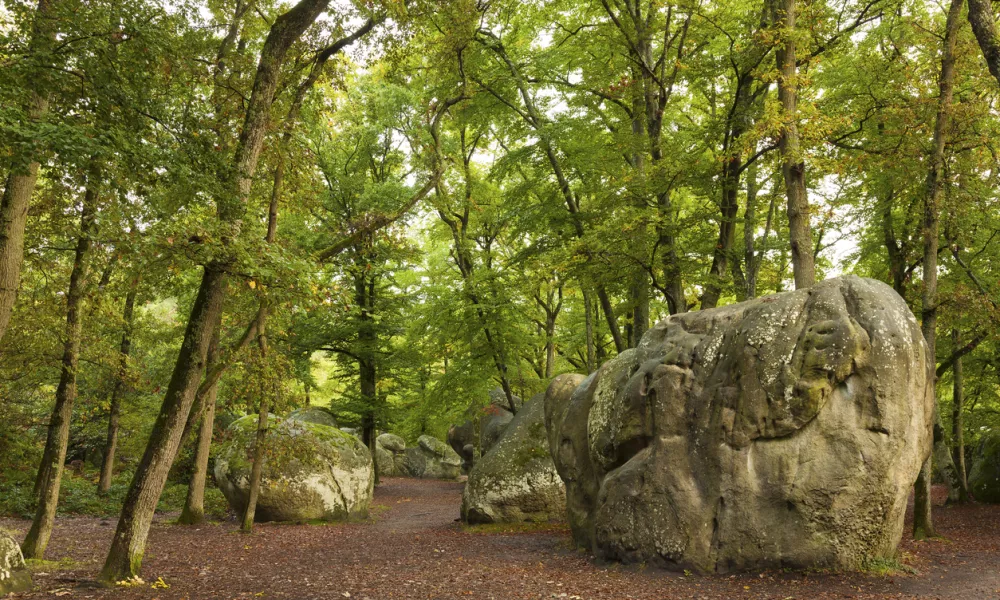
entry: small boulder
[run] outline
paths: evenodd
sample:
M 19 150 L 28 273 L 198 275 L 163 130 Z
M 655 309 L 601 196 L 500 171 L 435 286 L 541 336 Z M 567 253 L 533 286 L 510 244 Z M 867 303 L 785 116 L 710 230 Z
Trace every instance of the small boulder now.
M 473 468 L 463 493 L 462 518 L 466 523 L 541 522 L 564 519 L 566 506 L 565 486 L 557 472 L 549 451 L 545 421 L 544 394 L 538 394 L 524 405 L 506 428 L 501 438 Z
M 982 437 L 977 447 L 968 478 L 970 490 L 977 501 L 989 503 L 1000 503 L 1000 431 L 990 431 Z
M 4 531 L 0 529 L 0 597 L 12 593 L 28 591 L 32 588 L 32 579 L 24 560 L 19 545 L 15 539 Z
M 382 433 L 377 438 L 377 443 L 387 450 L 393 453 L 400 453 L 406 450 L 406 444 L 404 439 L 397 435 L 390 433 Z
M 357 438 L 328 425 L 289 418 L 270 428 L 267 440 L 268 448 L 255 515 L 256 521 L 275 521 L 338 520 L 366 516 L 372 498 L 374 482 L 373 460 L 368 450 Z M 233 422 L 227 430 L 227 439 L 220 444 L 214 472 L 217 483 L 232 508 L 240 514 L 244 511 L 248 497 L 253 442 L 256 431 L 257 415 L 249 415 Z
M 462 469 L 465 473 L 470 472 L 477 459 L 488 452 L 499 439 L 514 416 L 510 409 L 510 405 L 502 388 L 495 388 L 489 392 L 489 403 L 483 408 L 478 402 L 465 411 L 466 421 L 459 425 L 453 425 L 449 428 L 446 439 L 448 443 L 463 460 Z M 513 396 L 514 407 L 519 410 L 523 403 L 520 396 Z
M 336 418 L 332 412 L 325 408 L 313 406 L 302 407 L 291 412 L 288 418 L 292 420 L 315 423 L 336 428 L 338 426 Z
M 427 435 L 423 435 L 418 438 L 418 445 L 406 449 L 402 461 L 403 471 L 413 477 L 431 479 L 457 479 L 461 473 L 461 458 L 451 447 L 436 438 Z

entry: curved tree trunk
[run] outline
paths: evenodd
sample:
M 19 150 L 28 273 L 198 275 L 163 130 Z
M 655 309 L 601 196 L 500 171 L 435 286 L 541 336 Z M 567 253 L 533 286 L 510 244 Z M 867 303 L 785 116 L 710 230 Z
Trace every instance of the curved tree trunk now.
M 965 458 L 964 429 L 964 378 L 962 362 L 962 357 L 957 357 L 953 366 L 953 403 L 952 422 L 953 460 L 955 464 L 960 487 L 959 503 L 967 503 L 970 499 Z M 959 330 L 952 330 L 953 348 L 957 349 L 960 342 Z
M 206 266 L 198 296 L 192 309 L 181 350 L 157 420 L 125 501 L 111 548 L 100 576 L 101 582 L 110 583 L 138 578 L 147 536 L 155 508 L 180 443 L 184 428 L 203 374 L 210 341 L 220 323 L 226 289 L 225 265 L 212 263 Z M 239 235 L 242 216 L 248 200 L 270 118 L 272 103 L 278 83 L 280 71 L 289 48 L 326 8 L 329 0 L 302 0 L 275 20 L 262 49 L 251 96 L 233 162 L 231 197 L 219 199 L 219 220 L 230 228 L 232 237 Z
M 76 398 L 77 371 L 82 331 L 82 321 L 88 272 L 86 261 L 90 247 L 101 175 L 95 159 L 89 172 L 81 217 L 81 226 L 67 296 L 67 315 L 60 381 L 56 391 L 55 405 L 50 421 L 46 443 L 36 482 L 38 504 L 32 525 L 22 545 L 22 551 L 25 557 L 39 559 L 43 558 L 53 528 L 67 449 L 73 404 Z

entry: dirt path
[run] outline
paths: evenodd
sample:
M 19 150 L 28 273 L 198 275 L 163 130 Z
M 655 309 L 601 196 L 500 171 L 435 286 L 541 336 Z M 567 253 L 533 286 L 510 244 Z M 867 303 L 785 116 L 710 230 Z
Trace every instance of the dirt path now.
M 113 533 L 114 522 L 89 518 L 59 518 L 49 556 L 60 564 L 46 565 L 35 577 L 40 589 L 16 598 L 236 599 L 241 598 L 332 599 L 390 599 L 467 598 L 508 600 L 526 598 L 640 599 L 644 600 L 693 599 L 933 598 L 969 600 L 1000 599 L 1000 508 L 987 506 L 943 508 L 934 514 L 946 541 L 902 544 L 907 562 L 921 574 L 880 577 L 859 574 L 777 573 L 730 576 L 688 576 L 649 569 L 598 564 L 572 547 L 565 527 L 552 527 L 534 531 L 468 531 L 456 522 L 462 484 L 389 478 L 376 492 L 375 522 L 337 525 L 258 525 L 254 535 L 240 535 L 234 522 L 194 527 L 171 525 L 167 517 L 157 518 L 144 564 L 145 586 L 107 591 L 92 583 Z M 26 531 L 28 522 L 4 519 L 0 526 Z M 152 587 L 159 577 L 168 587 Z

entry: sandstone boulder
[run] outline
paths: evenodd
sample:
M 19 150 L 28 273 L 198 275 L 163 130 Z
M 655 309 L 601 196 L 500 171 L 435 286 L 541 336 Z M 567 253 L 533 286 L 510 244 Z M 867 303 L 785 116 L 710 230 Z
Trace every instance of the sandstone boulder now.
M 294 420 L 319 424 L 337 428 L 338 425 L 336 418 L 330 410 L 324 408 L 312 406 L 308 406 L 294 410 L 289 414 L 289 419 Z
M 461 473 L 461 458 L 448 445 L 434 437 L 422 434 L 418 439 L 418 446 L 406 448 L 402 461 L 402 472 L 416 478 L 439 479 L 457 479 Z
M 499 440 L 514 415 L 509 409 L 510 405 L 502 388 L 495 388 L 489 392 L 489 403 L 484 407 L 476 403 L 466 411 L 466 419 L 461 425 L 452 425 L 447 432 L 447 442 L 462 459 L 462 470 L 466 473 L 470 472 L 476 460 L 487 452 Z M 513 399 L 515 408 L 519 409 L 522 404 L 521 397 L 514 395 Z
M 271 427 L 267 438 L 268 452 L 263 468 L 261 484 L 255 516 L 258 521 L 338 520 L 366 516 L 372 498 L 374 482 L 373 461 L 368 449 L 356 438 L 331 426 L 303 420 L 288 418 Z M 249 415 L 232 423 L 227 430 L 227 439 L 220 444 L 214 470 L 217 483 L 233 510 L 242 513 L 246 506 L 252 462 L 252 444 L 256 431 L 257 415 Z
M 0 529 L 0 598 L 10 593 L 23 592 L 31 589 L 33 584 L 31 576 L 26 566 L 18 543 L 14 538 L 4 531 Z
M 376 455 L 375 457 L 379 472 L 379 475 L 388 477 L 393 476 L 403 475 L 402 468 L 403 456 L 406 448 L 405 441 L 400 436 L 389 433 L 383 433 L 376 438 Z
M 901 536 L 908 495 L 922 463 L 930 453 L 933 409 L 932 366 L 919 326 L 903 300 L 889 287 L 873 280 L 847 277 L 820 283 L 809 289 L 775 295 L 720 308 L 672 316 L 645 333 L 638 347 L 620 354 L 574 388 L 575 378 L 556 378 L 546 394 L 546 416 L 554 462 L 567 487 L 568 515 L 576 542 L 603 558 L 717 572 L 776 567 L 856 568 L 868 559 L 894 556 Z
M 525 522 L 541 522 L 565 519 L 565 486 L 556 471 L 549 450 L 545 426 L 544 394 L 539 394 L 523 405 L 507 427 L 501 438 L 473 468 L 463 493 L 462 518 L 467 523 Z
M 982 437 L 976 449 L 968 479 L 970 491 L 977 501 L 989 503 L 1000 503 L 1000 431 L 991 431 Z

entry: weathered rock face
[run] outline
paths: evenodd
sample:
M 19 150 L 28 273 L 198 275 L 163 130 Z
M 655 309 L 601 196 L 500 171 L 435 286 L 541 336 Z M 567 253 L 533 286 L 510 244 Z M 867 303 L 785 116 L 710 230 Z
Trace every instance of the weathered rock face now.
M 431 436 L 423 435 L 418 438 L 418 446 L 406 448 L 402 461 L 402 471 L 412 477 L 434 479 L 457 479 L 461 473 L 461 458 L 445 443 Z M 401 466 L 397 463 L 397 469 Z
M 476 460 L 487 453 L 500 438 L 515 415 L 509 410 L 510 405 L 502 389 L 496 388 L 489 392 L 489 403 L 482 409 L 477 403 L 466 411 L 467 420 L 460 425 L 452 425 L 447 432 L 447 442 L 462 459 L 462 470 L 466 473 L 470 472 Z M 522 405 L 521 397 L 514 395 L 513 399 L 515 408 L 519 409 Z
M 327 409 L 313 406 L 309 406 L 294 410 L 290 414 L 288 419 L 319 424 L 337 428 L 336 418 L 332 412 Z
M 4 531 L 0 529 L 0 597 L 5 596 L 10 593 L 26 591 L 32 589 L 32 578 L 25 564 L 19 545 L 16 540 Z
M 545 426 L 544 394 L 538 394 L 522 407 L 506 429 L 500 440 L 473 468 L 463 493 L 462 518 L 468 523 L 483 523 L 563 520 L 565 516 L 565 486 L 556 471 L 549 450 Z
M 358 439 L 331 426 L 289 418 L 270 428 L 268 439 L 268 456 L 263 466 L 261 485 L 255 516 L 258 521 L 340 520 L 345 518 L 366 516 L 372 498 L 374 482 L 373 461 L 369 451 Z M 219 487 L 234 510 L 244 512 L 248 496 L 250 471 L 252 464 L 252 443 L 256 430 L 257 415 L 249 415 L 233 422 L 227 430 L 228 438 L 220 446 L 214 472 Z
M 380 476 L 395 476 L 404 474 L 402 471 L 402 466 L 403 456 L 406 448 L 405 441 L 402 437 L 389 433 L 383 433 L 376 438 L 376 454 L 375 458 L 378 468 Z
M 969 486 L 973 496 L 977 501 L 991 503 L 1000 503 L 1000 432 L 994 431 L 983 436 L 977 447 L 968 478 Z
M 902 299 L 883 283 L 854 277 L 825 281 L 811 288 L 716 309 L 672 316 L 644 334 L 638 348 L 622 353 L 585 380 L 566 376 L 555 379 L 546 394 L 546 418 L 555 465 L 567 486 L 567 513 L 577 542 L 605 558 L 721 572 L 778 566 L 854 568 L 867 558 L 893 556 L 902 533 L 906 499 L 922 463 L 930 453 L 933 399 L 927 351 L 918 326 Z

